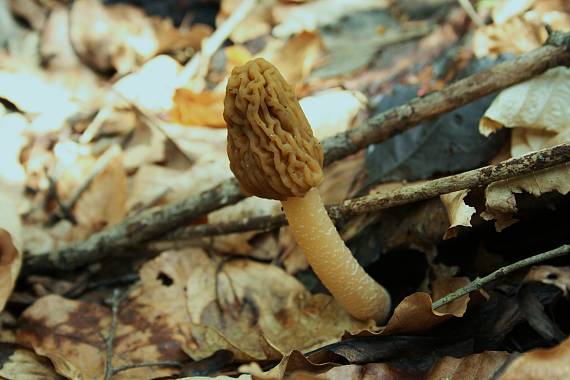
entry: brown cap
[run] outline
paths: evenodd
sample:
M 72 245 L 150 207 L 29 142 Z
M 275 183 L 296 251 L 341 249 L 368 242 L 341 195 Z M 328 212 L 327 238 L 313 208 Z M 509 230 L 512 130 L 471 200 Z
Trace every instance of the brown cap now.
M 319 185 L 323 178 L 323 153 L 319 142 L 314 136 L 307 120 L 292 89 L 275 67 L 264 59 L 259 58 L 250 61 L 243 66 L 234 68 L 228 82 L 224 106 L 224 116 L 228 129 L 228 144 L 227 149 L 230 162 L 230 168 L 247 194 L 270 199 L 284 200 L 291 197 L 302 197 L 308 190 Z

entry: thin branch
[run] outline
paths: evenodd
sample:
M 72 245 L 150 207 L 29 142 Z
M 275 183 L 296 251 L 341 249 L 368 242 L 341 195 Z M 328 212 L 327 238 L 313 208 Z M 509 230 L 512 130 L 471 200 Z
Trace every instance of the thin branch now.
M 245 19 L 254 8 L 256 4 L 256 0 L 243 0 L 238 7 L 234 10 L 229 18 L 209 37 L 203 41 L 200 52 L 196 53 L 192 58 L 185 66 L 178 78 L 178 82 L 179 86 L 185 86 L 193 77 L 197 76 L 202 79 L 206 76 L 211 58 L 229 36 L 234 29 Z
M 570 33 L 558 33 L 556 38 L 548 38 L 558 46 L 545 46 L 456 82 L 441 90 L 422 97 L 416 98 L 405 104 L 386 111 L 370 119 L 365 123 L 355 128 L 322 141 L 326 165 L 355 153 L 369 145 L 382 142 L 397 134 L 401 133 L 422 122 L 459 107 L 494 92 L 529 79 L 551 68 L 570 64 Z M 57 270 L 71 270 L 90 263 L 98 261 L 112 252 L 118 252 L 156 238 L 214 210 L 236 203 L 245 197 L 234 179 L 229 179 L 210 189 L 191 196 L 178 203 L 170 204 L 145 211 L 124 220 L 115 226 L 94 234 L 86 240 L 50 253 L 27 255 L 23 269 L 29 272 L 43 272 Z
M 507 160 L 501 163 L 417 184 L 407 185 L 387 193 L 379 193 L 348 200 L 341 204 L 328 207 L 329 214 L 334 221 L 338 221 L 353 215 L 368 213 L 432 198 L 452 192 L 487 185 L 493 182 L 512 178 L 531 173 L 565 163 L 570 161 L 570 144 L 562 144 L 557 146 Z M 268 231 L 287 224 L 285 216 L 281 215 L 267 215 L 221 223 L 199 225 L 179 229 L 165 236 L 162 240 L 169 240 L 188 239 L 257 230 Z
M 176 361 L 170 361 L 166 360 L 164 361 L 153 361 L 137 363 L 128 364 L 120 366 L 113 368 L 113 375 L 117 374 L 117 373 L 131 369 L 147 367 L 162 366 L 177 367 L 181 367 L 180 363 Z
M 114 339 L 116 334 L 118 314 L 119 306 L 122 299 L 122 294 L 118 289 L 114 289 L 112 295 L 110 302 L 111 310 L 111 324 L 109 333 L 105 340 L 106 350 L 105 380 L 110 380 L 114 374 L 114 370 L 112 366 L 113 353 Z
M 499 278 L 507 275 L 522 268 L 526 267 L 568 254 L 570 251 L 570 245 L 564 245 L 557 248 L 519 261 L 501 268 L 484 277 L 476 279 L 466 286 L 455 291 L 432 303 L 432 309 L 436 310 L 442 306 L 451 302 L 473 291 L 480 289 L 486 284 Z

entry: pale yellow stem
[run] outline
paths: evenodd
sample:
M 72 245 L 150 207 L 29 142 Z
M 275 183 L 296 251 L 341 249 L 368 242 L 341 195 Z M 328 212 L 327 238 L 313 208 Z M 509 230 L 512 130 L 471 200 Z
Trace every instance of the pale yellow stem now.
M 327 213 L 317 189 L 312 189 L 302 198 L 293 197 L 282 202 L 283 208 L 289 222 L 290 229 L 316 275 L 339 303 L 354 317 L 361 320 L 373 319 L 380 322 L 385 319 L 390 308 L 390 297 L 388 292 L 365 272 L 353 256 L 342 240 Z

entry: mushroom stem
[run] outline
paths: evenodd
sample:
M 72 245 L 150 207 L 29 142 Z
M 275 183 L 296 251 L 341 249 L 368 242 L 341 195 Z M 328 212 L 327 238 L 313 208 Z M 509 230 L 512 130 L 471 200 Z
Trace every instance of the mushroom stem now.
M 290 229 L 316 275 L 335 298 L 351 315 L 360 320 L 366 320 L 373 319 L 380 322 L 384 321 L 390 309 L 390 296 L 386 289 L 369 276 L 359 264 L 341 238 L 327 213 L 317 188 L 313 188 L 303 197 L 291 197 L 282 202 L 283 209 L 289 222 Z

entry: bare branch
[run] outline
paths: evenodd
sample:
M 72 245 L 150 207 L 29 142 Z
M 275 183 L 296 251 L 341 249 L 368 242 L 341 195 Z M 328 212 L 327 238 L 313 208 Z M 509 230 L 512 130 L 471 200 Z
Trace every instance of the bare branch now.
M 404 105 L 393 108 L 374 117 L 358 127 L 324 140 L 323 144 L 326 165 L 357 152 L 367 146 L 384 141 L 424 121 L 457 108 L 491 93 L 529 79 L 551 68 L 570 64 L 570 54 L 568 47 L 570 33 L 558 35 L 566 38 L 549 39 L 564 45 L 558 46 L 545 46 L 456 82 L 439 91 L 412 100 Z M 206 191 L 190 196 L 181 202 L 147 210 L 131 217 L 112 227 L 93 235 L 83 242 L 79 242 L 50 253 L 27 255 L 23 268 L 29 272 L 43 272 L 53 270 L 70 270 L 100 260 L 111 252 L 117 252 L 153 239 L 186 224 L 199 217 L 217 209 L 237 202 L 245 197 L 234 179 L 230 179 Z
M 486 284 L 499 278 L 507 275 L 522 268 L 536 264 L 558 257 L 568 254 L 570 251 L 570 245 L 564 245 L 557 248 L 522 260 L 498 269 L 485 277 L 477 278 L 466 286 L 455 291 L 432 303 L 432 309 L 436 310 L 442 306 L 451 302 L 473 291 L 480 289 Z
M 501 180 L 512 178 L 565 163 L 570 161 L 570 144 L 562 144 L 557 146 L 507 160 L 497 165 L 492 165 L 462 173 L 417 184 L 409 185 L 387 193 L 379 193 L 348 200 L 341 204 L 328 207 L 329 214 L 334 221 L 338 221 L 353 215 L 373 212 L 405 204 L 416 202 L 452 192 L 486 185 Z M 211 236 L 255 230 L 267 231 L 288 224 L 284 215 L 266 215 L 246 219 L 222 223 L 198 225 L 179 229 L 165 236 L 162 240 L 188 239 L 206 236 Z

